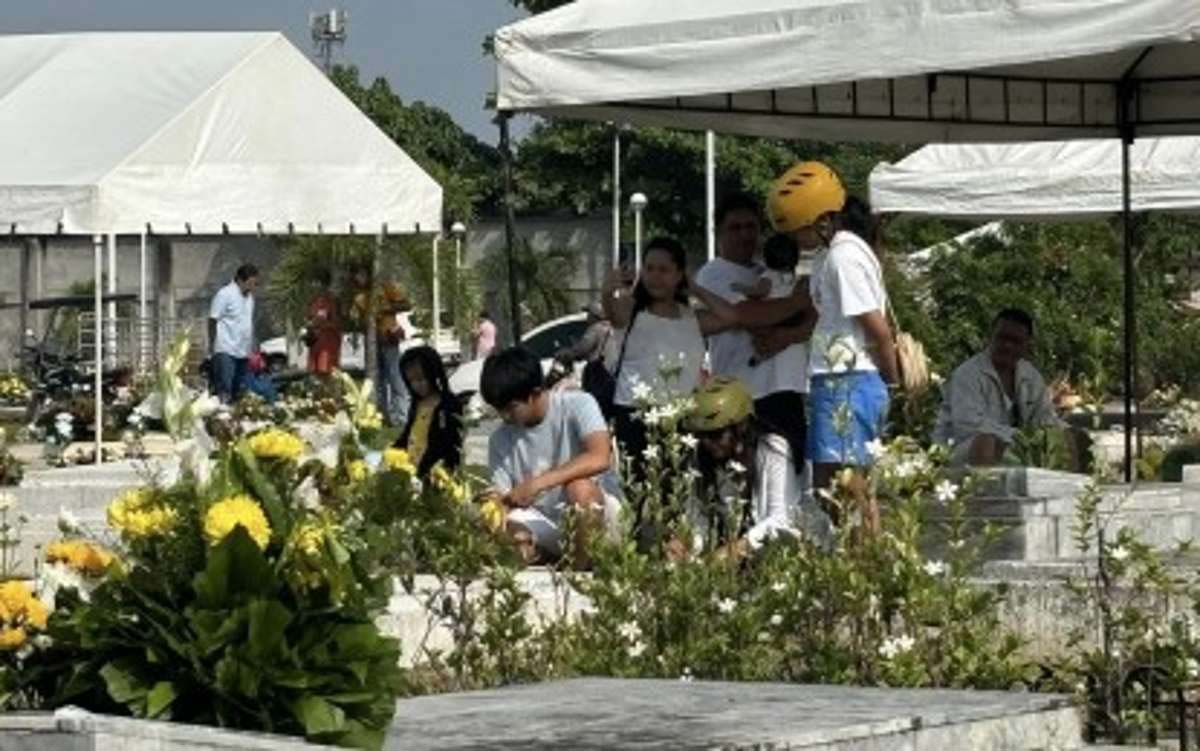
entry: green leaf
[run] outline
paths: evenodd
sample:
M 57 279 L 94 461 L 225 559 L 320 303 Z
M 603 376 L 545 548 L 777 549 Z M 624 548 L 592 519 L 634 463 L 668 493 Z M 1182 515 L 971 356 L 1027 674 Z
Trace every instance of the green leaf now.
M 259 688 L 264 674 L 259 667 L 246 662 L 236 655 L 227 655 L 218 662 L 215 669 L 217 684 L 224 692 L 236 694 L 250 698 L 258 698 Z
M 152 719 L 160 717 L 171 705 L 177 697 L 177 692 L 173 683 L 166 681 L 160 681 L 151 689 L 146 698 L 146 717 Z
M 283 604 L 276 600 L 268 601 L 256 601 L 247 606 L 249 617 L 249 654 L 261 660 L 277 659 L 286 643 L 285 631 L 294 616 Z
M 283 503 L 275 486 L 270 479 L 259 467 L 257 460 L 247 444 L 237 446 L 236 455 L 240 461 L 243 479 L 262 505 L 275 535 L 286 539 L 290 531 L 290 527 Z
M 340 732 L 344 728 L 346 720 L 344 711 L 321 697 L 313 696 L 304 696 L 292 703 L 291 708 L 293 713 L 303 725 L 308 736 L 317 736 Z
M 142 716 L 146 697 L 151 687 L 136 675 L 133 666 L 127 661 L 113 661 L 105 664 L 99 672 L 105 683 L 108 694 L 115 702 L 127 706 L 135 716 Z
M 243 527 L 238 526 L 209 552 L 205 570 L 195 577 L 193 584 L 197 597 L 197 607 L 204 609 L 221 609 L 233 607 L 251 598 L 269 596 L 276 588 L 278 583 L 270 565 L 263 554 Z

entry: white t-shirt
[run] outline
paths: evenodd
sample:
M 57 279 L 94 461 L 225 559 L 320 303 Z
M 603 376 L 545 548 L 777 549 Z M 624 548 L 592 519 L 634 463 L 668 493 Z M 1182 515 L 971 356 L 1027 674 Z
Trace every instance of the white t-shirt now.
M 751 366 L 750 362 L 755 356 L 752 338 L 748 332 L 738 329 L 720 333 L 709 337 L 709 357 L 713 375 L 737 378 L 743 381 L 756 399 L 771 393 L 768 389 L 767 376 L 762 370 Z M 721 258 L 714 258 L 701 268 L 695 278 L 696 283 L 730 303 L 735 305 L 746 298 L 734 289 L 733 285 L 754 286 L 763 270 L 759 265 L 743 266 Z
M 880 263 L 871 248 L 854 233 L 842 231 L 836 233 L 829 247 L 818 254 L 814 260 L 810 286 L 811 296 L 819 317 L 811 341 L 810 374 L 852 371 L 873 371 L 877 369 L 870 355 L 864 328 L 856 317 L 872 311 L 885 311 L 887 302 Z
M 771 358 L 761 361 L 754 369 L 763 380 L 764 395 L 788 390 L 807 394 L 809 381 L 808 370 L 808 344 L 801 343 L 791 345 Z M 791 295 L 797 282 L 796 274 L 788 272 L 766 270 L 761 275 L 772 284 L 768 298 L 777 299 Z
M 705 344 L 696 315 L 687 305 L 681 305 L 679 318 L 666 318 L 643 310 L 635 316 L 631 330 L 625 334 L 628 339 L 618 378 L 614 404 L 627 407 L 635 405 L 634 386 L 640 382 L 649 387 L 655 399 L 663 399 L 690 394 L 699 384 L 705 349 Z
M 248 358 L 254 348 L 253 335 L 254 301 L 253 295 L 243 294 L 236 281 L 232 281 L 219 290 L 211 301 L 209 317 L 216 321 L 216 337 L 213 348 L 214 352 L 229 355 L 236 358 Z

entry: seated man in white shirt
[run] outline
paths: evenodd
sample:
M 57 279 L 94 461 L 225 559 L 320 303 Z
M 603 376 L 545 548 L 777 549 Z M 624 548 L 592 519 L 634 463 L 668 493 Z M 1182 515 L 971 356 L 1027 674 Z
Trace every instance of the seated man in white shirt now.
M 1009 307 L 995 317 L 988 349 L 970 358 L 955 370 L 943 389 L 943 401 L 934 434 L 934 441 L 951 445 L 951 463 L 985 466 L 1000 463 L 1020 431 L 1032 427 L 1065 427 L 1055 410 L 1044 380 L 1032 363 L 1025 359 L 1034 333 L 1033 319 L 1024 311 Z

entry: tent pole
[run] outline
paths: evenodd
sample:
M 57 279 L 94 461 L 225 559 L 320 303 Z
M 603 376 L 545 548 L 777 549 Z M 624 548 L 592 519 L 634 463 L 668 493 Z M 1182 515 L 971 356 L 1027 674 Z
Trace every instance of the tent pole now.
M 102 387 L 103 355 L 103 294 L 104 236 L 96 233 L 93 238 L 94 250 L 94 379 L 93 387 L 94 407 L 94 433 L 95 465 L 103 464 L 102 445 L 103 408 Z
M 442 237 L 440 232 L 434 235 L 432 246 L 432 340 L 431 345 L 440 356 L 440 348 L 441 336 L 440 323 L 441 307 L 440 303 L 439 248 Z
M 138 309 L 138 362 L 137 371 L 142 372 L 146 367 L 148 362 L 147 293 L 147 232 L 144 226 L 140 232 L 139 259 L 139 286 Z
M 19 324 L 19 339 L 18 356 L 23 356 L 23 347 L 31 343 L 30 338 L 27 334 L 30 328 L 30 298 L 29 291 L 32 260 L 36 246 L 34 238 L 26 238 L 22 241 L 19 274 L 19 299 L 20 303 Z
M 366 296 L 367 301 L 366 310 L 364 353 L 365 378 L 375 382 L 376 394 L 385 394 L 387 386 L 379 377 L 378 363 L 380 354 L 378 344 L 378 331 L 376 318 L 378 305 L 377 294 L 381 272 L 381 257 L 385 231 L 382 226 L 376 235 L 371 254 L 369 280 Z M 376 403 L 383 404 L 383 400 L 377 398 Z M 382 417 L 386 420 L 389 416 L 383 413 Z
M 1132 129 L 1122 129 L 1122 199 L 1124 306 L 1124 461 L 1124 478 L 1127 483 L 1132 483 L 1134 479 L 1133 465 L 1136 400 L 1136 360 L 1135 269 L 1133 252 L 1131 201 L 1130 150 L 1134 136 Z
M 612 248 L 612 268 L 616 268 L 620 265 L 621 211 L 621 190 L 620 186 L 621 174 L 620 170 L 621 162 L 621 127 L 617 124 L 614 128 L 613 149 L 612 222 L 613 243 Z
M 707 260 L 712 261 L 715 257 L 715 173 L 716 141 L 714 132 L 710 130 L 705 133 L 706 147 L 706 224 Z
M 501 112 L 497 115 L 500 134 L 499 145 L 503 172 L 506 250 L 508 273 L 512 341 L 514 345 L 521 343 L 521 330 L 519 290 L 517 275 L 516 250 L 515 245 L 517 240 L 516 235 L 512 170 L 513 166 L 509 129 L 510 112 Z
M 116 366 L 117 350 L 117 305 L 115 300 L 110 300 L 107 309 L 107 325 L 109 329 L 107 336 L 108 357 L 106 359 L 111 368 Z M 116 244 L 116 237 L 114 233 L 108 233 L 108 268 L 107 291 L 109 295 L 115 295 L 117 291 Z

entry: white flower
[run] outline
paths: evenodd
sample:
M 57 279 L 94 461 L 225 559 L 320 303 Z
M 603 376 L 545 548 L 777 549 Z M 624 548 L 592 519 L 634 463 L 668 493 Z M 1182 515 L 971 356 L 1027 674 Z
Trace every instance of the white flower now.
M 780 581 L 775 581 L 771 586 L 771 590 L 776 593 L 783 593 L 787 588 L 786 582 Z
M 72 423 L 69 421 L 60 421 L 56 423 L 55 429 L 59 436 L 67 440 L 71 439 L 73 432 Z
M 1119 562 L 1127 559 L 1131 552 L 1123 546 L 1117 545 L 1110 550 L 1110 557 L 1114 560 Z
M 72 569 L 68 565 L 60 563 L 51 563 L 42 567 L 41 572 L 36 584 L 36 590 L 40 599 L 52 610 L 56 607 L 56 601 L 57 593 L 63 589 L 75 589 L 84 602 L 90 601 L 91 588 L 81 574 Z
M 639 657 L 645 650 L 646 646 L 642 641 L 638 641 L 631 644 L 627 647 L 627 652 L 630 657 L 635 658 Z
M 684 446 L 690 450 L 695 450 L 698 445 L 698 439 L 694 435 L 685 433 L 679 436 L 679 440 Z
M 127 419 L 127 424 L 135 427 L 140 427 L 144 420 L 144 416 L 137 410 L 132 411 Z
M 637 380 L 632 387 L 632 395 L 635 401 L 644 401 L 650 398 L 652 391 L 650 386 L 641 380 Z
M 890 660 L 912 649 L 915 644 L 915 640 L 907 634 L 899 637 L 885 639 L 879 648 L 879 654 L 886 659 Z
M 33 645 L 36 649 L 43 650 L 49 649 L 53 644 L 53 638 L 44 634 L 40 634 L 31 641 Z
M 877 438 L 869 442 L 864 446 L 870 458 L 877 460 L 887 452 L 881 440 Z
M 685 683 L 689 683 L 693 681 L 693 677 L 690 668 L 685 667 L 683 672 L 680 677 L 680 681 Z
M 58 412 L 55 417 L 56 422 L 73 422 L 74 418 L 72 414 L 68 412 Z
M 630 641 L 636 641 L 641 638 L 642 632 L 637 623 L 631 621 L 623 623 L 618 629 L 618 632 L 621 637 Z
M 1198 661 L 1194 658 L 1188 658 L 1185 664 L 1185 668 L 1190 679 L 1195 679 L 1200 676 L 1200 661 Z
M 322 505 L 320 493 L 315 483 L 313 476 L 309 475 L 296 489 L 296 497 L 303 508 L 309 511 L 315 512 L 320 510 Z
M 938 501 L 942 503 L 948 503 L 954 500 L 958 492 L 958 486 L 949 480 L 942 480 L 935 488 L 935 495 Z
M 946 571 L 946 567 L 945 563 L 939 560 L 932 560 L 925 563 L 924 570 L 927 574 L 934 577 L 943 575 Z
M 929 375 L 930 382 L 935 386 L 940 385 L 944 382 L 944 378 L 940 374 L 935 371 L 931 371 Z
M 81 525 L 78 518 L 68 509 L 60 506 L 57 523 L 59 530 L 65 534 L 70 534 L 78 531 Z
M 781 625 L 783 621 L 782 615 L 778 613 L 772 615 L 769 622 L 773 626 L 777 627 Z
M 730 598 L 724 598 L 717 602 L 717 609 L 724 614 L 730 614 L 736 607 L 736 601 Z
M 643 460 L 652 461 L 659 459 L 659 447 L 656 445 L 650 445 L 645 448 L 642 453 Z
M 17 500 L 13 494 L 8 492 L 0 492 L 0 512 L 6 511 L 12 508 L 16 504 Z
M 734 459 L 728 462 L 728 467 L 730 471 L 736 474 L 742 474 L 746 473 L 747 469 L 744 465 Z

